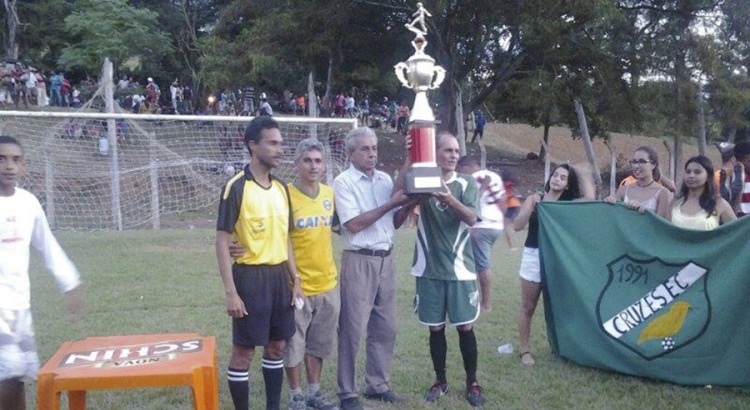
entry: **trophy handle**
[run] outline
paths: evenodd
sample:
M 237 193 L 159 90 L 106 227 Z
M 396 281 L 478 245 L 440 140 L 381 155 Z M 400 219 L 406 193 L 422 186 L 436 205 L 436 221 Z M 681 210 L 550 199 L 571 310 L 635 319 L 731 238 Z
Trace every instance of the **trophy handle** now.
M 429 89 L 436 89 L 441 85 L 444 80 L 446 72 L 446 70 L 439 66 L 435 66 L 434 71 L 435 77 L 431 84 L 430 83 Z
M 398 79 L 404 87 L 412 89 L 413 87 L 408 81 L 404 72 L 407 74 L 411 71 L 408 65 L 403 62 L 400 62 L 394 66 L 395 73 Z

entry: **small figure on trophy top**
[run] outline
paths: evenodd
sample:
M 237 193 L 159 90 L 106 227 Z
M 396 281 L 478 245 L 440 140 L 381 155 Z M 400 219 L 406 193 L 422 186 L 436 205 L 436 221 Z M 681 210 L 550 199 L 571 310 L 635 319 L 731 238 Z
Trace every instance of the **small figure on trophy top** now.
M 424 8 L 422 3 L 420 1 L 417 5 L 418 9 L 412 15 L 414 18 L 412 22 L 405 25 L 406 28 L 413 32 L 417 34 L 417 37 L 424 37 L 427 33 L 427 29 L 425 23 L 425 17 L 432 17 L 432 15 Z M 419 24 L 419 28 L 415 27 Z

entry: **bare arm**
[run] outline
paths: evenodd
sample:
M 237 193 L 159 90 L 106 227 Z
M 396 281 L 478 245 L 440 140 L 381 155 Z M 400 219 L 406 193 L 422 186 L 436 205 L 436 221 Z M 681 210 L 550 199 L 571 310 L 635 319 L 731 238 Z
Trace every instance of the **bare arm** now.
M 423 195 L 414 195 L 416 196 L 409 197 L 408 201 L 397 211 L 394 217 L 394 226 L 397 230 L 405 222 L 416 207 L 426 201 L 430 197 Z
M 669 191 L 665 190 L 661 190 L 658 197 L 657 204 L 656 213 L 660 216 L 665 219 L 670 220 L 671 208 L 672 199 L 673 195 Z
M 215 248 L 220 275 L 222 280 L 226 297 L 227 311 L 228 315 L 234 318 L 240 318 L 248 314 L 244 303 L 239 296 L 232 275 L 232 260 L 229 249 L 232 242 L 232 234 L 224 231 L 217 231 L 216 235 Z
M 738 219 L 735 213 L 730 205 L 727 201 L 720 197 L 717 201 L 716 210 L 719 216 L 721 223 L 724 224 L 732 221 Z
M 514 229 L 517 231 L 524 229 L 528 223 L 531 215 L 535 208 L 537 203 L 541 200 L 541 196 L 538 194 L 533 194 L 526 199 L 522 205 L 520 210 L 518 214 L 514 220 Z
M 408 218 L 413 211 L 418 204 L 410 202 L 403 206 L 397 212 L 394 217 L 394 225 L 395 229 L 399 229 Z
M 409 199 L 401 190 L 397 190 L 393 195 L 386 203 L 371 210 L 363 213 L 347 221 L 344 225 L 351 233 L 355 234 L 365 229 L 373 224 L 390 211 L 403 204 Z
M 657 182 L 663 186 L 667 189 L 673 194 L 676 190 L 676 186 L 674 182 L 667 178 L 663 175 L 660 175 L 660 179 Z
M 438 200 L 446 205 L 455 212 L 459 219 L 470 226 L 473 226 L 477 221 L 477 215 L 475 211 L 465 205 L 451 194 L 451 192 L 445 186 L 444 189 L 436 192 L 433 194 Z
M 624 200 L 624 191 L 625 187 L 621 185 L 617 190 L 615 195 L 613 196 L 609 196 L 604 199 L 604 202 L 611 204 Z
M 290 281 L 293 285 L 290 304 L 294 306 L 296 298 L 304 298 L 304 295 L 301 289 L 300 284 L 300 277 L 297 270 L 296 261 L 292 244 L 291 239 L 288 239 L 288 265 L 291 276 Z

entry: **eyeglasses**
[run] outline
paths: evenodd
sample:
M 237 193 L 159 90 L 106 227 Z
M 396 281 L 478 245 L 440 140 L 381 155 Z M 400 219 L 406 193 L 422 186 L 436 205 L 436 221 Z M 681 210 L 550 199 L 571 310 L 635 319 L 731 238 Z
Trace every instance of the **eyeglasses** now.
M 630 165 L 639 165 L 652 164 L 653 162 L 654 161 L 640 159 L 638 160 L 631 160 L 629 161 Z

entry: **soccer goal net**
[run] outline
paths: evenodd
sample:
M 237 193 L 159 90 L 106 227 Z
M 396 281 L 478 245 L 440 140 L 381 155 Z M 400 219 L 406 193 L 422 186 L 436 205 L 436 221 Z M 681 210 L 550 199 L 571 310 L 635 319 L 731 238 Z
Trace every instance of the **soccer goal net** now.
M 251 160 L 243 142 L 244 130 L 251 117 L 147 115 L 120 113 L 104 114 L 90 104 L 79 112 L 0 112 L 0 135 L 9 135 L 18 139 L 24 147 L 27 163 L 25 176 L 20 185 L 35 194 L 43 205 L 53 228 L 76 230 L 112 230 L 159 227 L 162 215 L 206 208 L 218 201 L 222 185 Z M 284 142 L 284 164 L 273 173 L 289 182 L 294 179 L 293 158 L 297 142 L 313 136 L 325 144 L 329 181 L 345 167 L 344 137 L 356 124 L 355 120 L 320 119 L 300 117 L 274 117 L 279 123 Z

